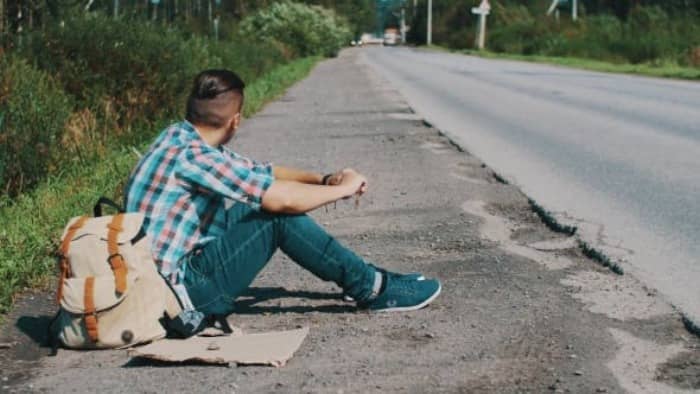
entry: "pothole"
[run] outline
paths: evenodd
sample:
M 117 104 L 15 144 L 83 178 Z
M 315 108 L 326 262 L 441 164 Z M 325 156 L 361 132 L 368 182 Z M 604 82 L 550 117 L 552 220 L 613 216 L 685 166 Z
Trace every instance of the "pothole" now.
M 660 382 L 668 384 L 681 389 L 687 389 L 700 390 L 700 350 L 695 350 L 681 353 L 660 365 L 657 369 L 656 380 Z
M 671 307 L 656 296 L 656 292 L 646 289 L 638 282 L 629 276 L 620 276 L 594 271 L 579 271 L 561 280 L 562 284 L 573 288 L 572 297 L 584 303 L 591 312 L 603 314 L 614 319 L 623 321 L 633 319 L 647 319 L 665 315 L 672 315 L 673 311 Z
M 566 257 L 551 253 L 536 250 L 528 246 L 519 244 L 511 239 L 511 226 L 506 219 L 489 213 L 485 208 L 485 202 L 474 200 L 462 203 L 462 209 L 466 212 L 482 218 L 484 222 L 480 227 L 480 232 L 482 236 L 492 241 L 499 243 L 502 249 L 508 252 L 530 259 L 543 265 L 548 269 L 557 270 L 566 268 L 572 265 L 571 260 Z
M 640 339 L 622 330 L 610 328 L 610 332 L 620 348 L 614 358 L 607 365 L 623 389 L 630 393 L 641 394 L 672 393 L 686 393 L 690 391 L 672 387 L 662 382 L 655 380 L 657 367 L 680 354 L 684 349 L 683 344 L 677 343 L 666 345 L 661 345 L 653 342 Z

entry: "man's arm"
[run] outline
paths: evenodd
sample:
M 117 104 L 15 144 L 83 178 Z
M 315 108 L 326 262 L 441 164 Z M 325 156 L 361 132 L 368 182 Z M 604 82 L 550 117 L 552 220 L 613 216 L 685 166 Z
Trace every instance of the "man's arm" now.
M 266 191 L 262 198 L 262 208 L 268 212 L 297 214 L 308 212 L 326 204 L 344 198 L 350 197 L 355 194 L 363 194 L 367 189 L 367 181 L 365 177 L 353 170 L 347 169 L 342 171 L 343 175 L 341 183 L 335 186 L 312 185 L 288 180 L 276 179 Z
M 274 178 L 278 180 L 289 181 L 294 181 L 306 184 L 313 185 L 321 185 L 323 178 L 323 174 L 311 172 L 289 167 L 277 166 L 273 166 L 272 169 Z

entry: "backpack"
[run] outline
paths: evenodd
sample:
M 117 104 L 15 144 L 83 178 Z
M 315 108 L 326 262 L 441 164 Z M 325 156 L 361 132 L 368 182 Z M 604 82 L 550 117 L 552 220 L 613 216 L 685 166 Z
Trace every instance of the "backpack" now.
M 126 213 L 113 202 L 102 197 L 94 208 L 94 217 L 83 216 L 71 219 L 64 230 L 58 254 L 60 272 L 57 293 L 58 312 L 49 328 L 54 350 L 59 342 L 67 348 L 87 349 L 124 348 L 165 337 L 166 331 L 164 326 L 169 319 L 174 319 L 182 310 L 180 303 L 165 279 L 159 273 L 150 251 L 151 240 L 142 230 L 144 215 L 140 213 Z M 111 216 L 101 216 L 102 203 L 117 208 L 118 214 Z

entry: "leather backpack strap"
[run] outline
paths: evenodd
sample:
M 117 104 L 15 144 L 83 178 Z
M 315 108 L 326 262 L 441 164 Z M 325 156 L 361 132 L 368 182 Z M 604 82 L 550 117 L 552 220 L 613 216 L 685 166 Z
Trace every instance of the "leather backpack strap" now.
M 67 256 L 69 251 L 70 243 L 74 237 L 77 230 L 83 227 L 88 218 L 86 215 L 78 219 L 75 223 L 71 225 L 62 241 L 59 251 L 59 258 L 60 270 L 56 301 L 59 305 L 63 295 L 63 286 L 66 278 L 67 278 L 71 275 L 69 261 Z
M 95 277 L 88 277 L 85 279 L 84 296 L 84 300 L 85 316 L 84 320 L 89 338 L 94 342 L 98 342 L 99 335 L 94 296 L 94 291 Z
M 124 217 L 124 214 L 118 214 L 113 217 L 112 221 L 108 226 L 108 240 L 107 244 L 109 256 L 108 261 L 115 275 L 115 289 L 120 294 L 124 294 L 127 287 L 127 275 L 128 269 L 123 257 L 119 252 L 118 239 L 118 233 L 124 230 L 122 226 Z

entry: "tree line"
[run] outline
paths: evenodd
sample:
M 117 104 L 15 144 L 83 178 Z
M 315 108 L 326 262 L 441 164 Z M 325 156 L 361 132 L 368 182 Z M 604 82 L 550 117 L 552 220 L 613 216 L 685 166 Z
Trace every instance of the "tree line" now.
M 0 0 L 0 37 L 5 44 L 29 31 L 42 28 L 52 23 L 59 23 L 67 18 L 83 14 L 102 14 L 117 18 L 127 18 L 158 23 L 188 25 L 199 33 L 206 29 L 214 21 L 220 22 L 222 29 L 226 29 L 227 24 L 234 24 L 257 11 L 281 0 Z M 375 24 L 375 0 L 297 0 L 297 2 L 321 6 L 332 9 L 346 18 L 357 34 L 363 31 L 373 29 Z

